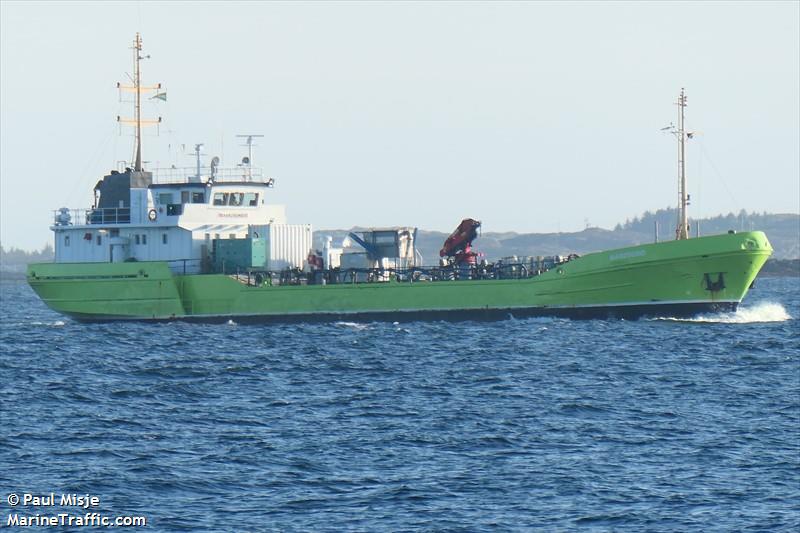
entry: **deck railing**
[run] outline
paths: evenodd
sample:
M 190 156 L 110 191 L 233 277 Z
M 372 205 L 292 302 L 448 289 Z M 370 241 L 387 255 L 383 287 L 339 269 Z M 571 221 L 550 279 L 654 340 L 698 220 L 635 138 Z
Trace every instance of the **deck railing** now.
M 131 221 L 131 211 L 129 207 L 123 207 L 121 208 L 112 208 L 62 209 L 53 211 L 54 215 L 54 224 L 59 226 L 72 225 L 115 224 L 129 224 Z
M 402 268 L 353 268 L 307 271 L 296 269 L 285 269 L 281 271 L 273 271 L 257 268 L 225 267 L 224 262 L 221 269 L 216 271 L 200 270 L 206 273 L 225 274 L 249 287 L 257 287 L 267 285 L 315 285 L 381 283 L 390 282 L 403 283 L 465 281 L 480 280 L 515 280 L 531 278 L 558 267 L 577 256 L 568 256 L 558 261 L 548 258 L 543 260 L 523 263 L 497 263 L 482 265 L 458 265 Z
M 159 184 L 194 183 L 208 183 L 211 179 L 212 174 L 211 167 L 201 167 L 199 177 L 196 167 L 183 167 L 181 168 L 160 168 L 152 170 L 154 183 Z M 275 180 L 264 175 L 263 168 L 242 166 L 236 167 L 215 168 L 213 181 L 218 183 L 231 182 L 251 182 L 271 185 Z

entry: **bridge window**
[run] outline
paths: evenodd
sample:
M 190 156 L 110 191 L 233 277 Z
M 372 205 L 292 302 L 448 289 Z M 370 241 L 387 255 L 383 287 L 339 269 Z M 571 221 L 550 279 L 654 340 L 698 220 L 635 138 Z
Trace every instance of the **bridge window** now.
M 259 193 L 227 192 L 222 193 L 214 193 L 213 200 L 213 205 L 218 206 L 232 206 L 236 207 L 243 206 L 254 206 L 258 205 Z
M 181 203 L 183 204 L 190 203 L 190 191 L 181 191 Z
M 192 192 L 192 203 L 205 203 L 205 196 L 203 192 Z
M 173 198 L 173 194 L 170 192 L 168 193 L 159 193 L 158 197 L 160 205 L 161 204 L 168 204 L 172 203 Z

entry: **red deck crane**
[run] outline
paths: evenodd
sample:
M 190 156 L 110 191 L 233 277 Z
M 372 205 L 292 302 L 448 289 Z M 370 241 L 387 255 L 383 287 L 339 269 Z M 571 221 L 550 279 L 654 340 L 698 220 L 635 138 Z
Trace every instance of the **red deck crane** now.
M 452 258 L 455 265 L 467 264 L 471 265 L 477 263 L 477 256 L 479 255 L 471 250 L 472 241 L 478 236 L 478 230 L 482 222 L 469 218 L 463 220 L 452 234 L 448 237 L 440 251 L 440 257 L 447 257 Z

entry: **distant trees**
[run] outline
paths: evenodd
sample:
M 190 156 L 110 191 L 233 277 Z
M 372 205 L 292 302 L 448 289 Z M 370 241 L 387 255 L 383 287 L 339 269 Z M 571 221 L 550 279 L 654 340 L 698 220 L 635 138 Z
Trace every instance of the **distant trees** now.
M 3 266 L 18 265 L 27 265 L 28 263 L 53 261 L 54 255 L 54 251 L 52 245 L 48 243 L 44 246 L 42 250 L 30 252 L 13 247 L 7 250 L 0 243 L 0 262 Z
M 723 233 L 729 230 L 746 231 L 762 227 L 774 216 L 766 213 L 748 212 L 742 208 L 737 215 L 731 212 L 726 215 L 721 214 L 711 218 L 697 219 L 690 218 L 691 234 L 694 235 L 696 224 L 700 226 L 701 234 L 718 233 Z M 670 207 L 671 208 L 660 209 L 654 212 L 646 211 L 639 217 L 634 217 L 633 220 L 627 219 L 624 224 L 617 224 L 613 231 L 631 231 L 641 233 L 652 233 L 657 222 L 661 233 L 666 236 L 677 225 L 678 209 Z
M 676 224 L 678 213 L 676 208 L 667 208 L 665 209 L 660 209 L 655 212 L 646 211 L 639 217 L 634 217 L 633 221 L 627 218 L 624 224 L 619 224 L 615 227 L 614 231 L 632 231 L 642 233 L 652 233 L 656 222 L 658 222 L 659 227 L 662 232 L 667 228 L 672 228 Z

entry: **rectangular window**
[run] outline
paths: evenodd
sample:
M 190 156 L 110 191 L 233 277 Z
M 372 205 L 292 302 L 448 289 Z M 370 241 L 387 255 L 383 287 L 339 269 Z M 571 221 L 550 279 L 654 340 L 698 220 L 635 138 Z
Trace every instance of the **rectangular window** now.
M 110 232 L 110 236 L 113 237 L 118 237 L 119 235 L 119 229 L 111 229 Z
M 190 203 L 190 191 L 181 191 L 181 203 L 184 204 Z
M 230 193 L 229 200 L 229 206 L 242 206 L 244 198 L 244 193 L 234 192 L 236 193 Z
M 102 243 L 102 238 L 100 234 L 98 234 L 96 238 L 96 241 L 97 245 L 101 245 Z
M 69 235 L 65 235 L 64 240 L 64 245 L 67 247 L 71 246 L 70 245 L 70 237 Z
M 228 193 L 215 193 L 213 199 L 213 205 L 218 206 L 222 206 L 227 205 L 228 201 Z
M 162 244 L 167 244 L 167 233 L 163 233 L 165 234 L 162 234 Z
M 193 192 L 192 195 L 192 203 L 205 203 L 205 196 L 203 192 Z
M 147 236 L 146 234 L 142 234 L 142 245 L 146 245 L 147 243 Z
M 182 214 L 183 210 L 183 204 L 167 204 L 166 214 L 169 216 L 177 216 Z
M 140 236 L 141 235 L 137 234 L 135 236 L 135 243 L 136 245 L 140 245 Z
M 160 204 L 164 205 L 172 203 L 173 195 L 170 191 L 169 193 L 159 193 L 158 198 Z
M 244 205 L 249 206 L 257 206 L 258 204 L 258 193 L 246 193 L 244 197 Z

